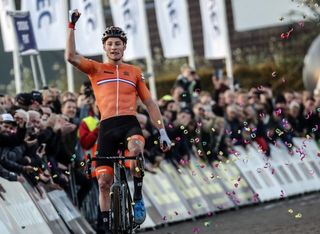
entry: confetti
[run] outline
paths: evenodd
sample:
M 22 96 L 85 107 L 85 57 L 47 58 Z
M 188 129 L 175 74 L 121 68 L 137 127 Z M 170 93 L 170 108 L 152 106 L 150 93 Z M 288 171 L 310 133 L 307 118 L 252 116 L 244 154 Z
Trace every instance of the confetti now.
M 275 130 L 279 137 L 280 136 L 284 134 L 284 132 L 277 128 L 276 130 Z
M 210 225 L 210 222 L 206 221 L 208 222 L 204 222 L 204 226 L 207 227 L 211 226 Z
M 314 125 L 316 126 L 313 128 L 312 127 L 312 132 L 316 132 L 318 129 L 318 125 Z
M 273 76 L 271 77 L 276 77 L 277 75 L 276 71 L 273 71 L 271 75 Z
M 192 232 L 196 234 L 200 233 L 200 228 L 196 227 L 194 227 L 193 229 L 192 227 Z
M 280 37 L 282 38 L 280 39 L 288 39 L 289 38 L 291 33 L 292 33 L 294 29 L 292 27 L 288 32 L 284 33 L 281 33 Z
M 301 213 L 297 213 L 295 216 L 295 218 L 297 218 L 298 219 L 302 217 L 302 214 Z

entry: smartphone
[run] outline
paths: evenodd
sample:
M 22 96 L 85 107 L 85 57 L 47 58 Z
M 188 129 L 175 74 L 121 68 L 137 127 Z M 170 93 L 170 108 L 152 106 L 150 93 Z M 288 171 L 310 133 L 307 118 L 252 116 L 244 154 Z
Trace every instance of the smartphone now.
M 223 71 L 223 70 L 219 68 L 215 68 L 213 71 L 212 75 L 216 77 L 217 81 L 218 80 L 222 79 Z

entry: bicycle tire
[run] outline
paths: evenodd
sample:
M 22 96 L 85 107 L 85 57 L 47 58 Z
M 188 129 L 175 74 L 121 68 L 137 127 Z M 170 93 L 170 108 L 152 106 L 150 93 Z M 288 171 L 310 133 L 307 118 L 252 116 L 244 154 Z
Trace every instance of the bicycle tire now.
M 112 188 L 111 203 L 112 207 L 111 208 L 113 215 L 113 222 L 112 229 L 113 233 L 120 233 L 121 227 L 120 228 L 121 223 L 121 219 L 120 202 L 120 187 L 118 186 L 113 186 Z
M 128 193 L 129 188 L 127 184 L 124 184 L 123 191 L 123 196 L 125 207 L 125 215 L 124 226 L 126 229 L 126 234 L 132 234 L 133 232 L 133 220 L 132 205 L 132 201 L 130 195 L 129 191 Z

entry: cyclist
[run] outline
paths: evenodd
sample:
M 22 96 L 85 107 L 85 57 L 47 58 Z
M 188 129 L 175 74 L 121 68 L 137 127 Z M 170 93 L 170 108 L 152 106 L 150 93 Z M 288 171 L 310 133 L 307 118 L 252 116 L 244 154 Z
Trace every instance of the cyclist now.
M 150 93 L 146 85 L 140 68 L 127 64 L 123 63 L 122 58 L 126 48 L 127 38 L 125 33 L 121 28 L 113 26 L 107 27 L 102 36 L 102 42 L 107 58 L 107 63 L 101 63 L 86 58 L 76 53 L 74 31 L 76 23 L 80 16 L 79 10 L 69 11 L 69 20 L 65 58 L 81 71 L 87 74 L 91 82 L 96 99 L 97 104 L 101 114 L 99 131 L 97 156 L 101 156 L 116 155 L 120 142 L 125 142 L 130 156 L 141 154 L 145 143 L 139 123 L 136 118 L 136 96 L 138 95 L 147 108 L 152 122 L 159 131 L 160 135 L 160 147 L 164 152 L 169 150 L 171 146 L 171 142 L 165 130 L 163 122 L 158 105 L 151 97 Z M 99 201 L 106 230 L 109 226 L 110 188 L 113 182 L 113 163 L 102 164 L 97 162 L 96 167 L 96 174 L 99 186 Z M 136 169 L 137 161 L 132 161 L 130 166 L 134 182 L 134 217 L 135 223 L 140 224 L 144 222 L 146 215 L 142 193 L 142 183 L 143 179 L 140 171 Z

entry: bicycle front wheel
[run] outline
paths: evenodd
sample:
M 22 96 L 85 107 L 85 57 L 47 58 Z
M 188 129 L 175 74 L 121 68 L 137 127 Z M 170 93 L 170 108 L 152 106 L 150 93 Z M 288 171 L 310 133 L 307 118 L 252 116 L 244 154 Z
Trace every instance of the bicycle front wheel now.
M 120 233 L 121 227 L 120 228 L 121 223 L 121 219 L 120 202 L 120 188 L 119 186 L 115 186 L 112 188 L 111 203 L 111 208 L 113 215 L 113 222 L 112 229 L 113 233 Z
M 124 212 L 124 225 L 126 229 L 126 234 L 132 234 L 133 232 L 133 221 L 132 204 L 132 200 L 130 195 L 129 188 L 126 184 L 123 184 L 123 190 L 122 188 L 123 193 L 122 202 L 123 202 Z

